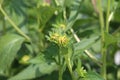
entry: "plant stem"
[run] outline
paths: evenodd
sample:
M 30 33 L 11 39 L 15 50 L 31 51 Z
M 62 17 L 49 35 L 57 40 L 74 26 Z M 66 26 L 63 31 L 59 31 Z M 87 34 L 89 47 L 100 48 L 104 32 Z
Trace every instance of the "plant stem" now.
M 107 5 L 107 9 L 106 22 L 106 32 L 109 33 L 109 21 L 110 9 L 110 0 L 108 0 Z
M 59 60 L 58 58 L 59 62 L 59 79 L 57 80 L 62 80 L 63 73 L 66 67 L 66 62 L 65 61 L 63 62 L 64 61 L 60 59 L 64 59 L 59 55 Z
M 57 7 L 58 6 L 60 5 L 58 1 L 56 0 L 54 0 Z
M 100 61 L 98 61 L 96 57 L 95 57 L 87 50 L 83 51 L 85 52 L 87 56 L 95 62 L 98 66 L 102 66 Z M 72 28 L 71 27 L 71 31 L 73 35 L 77 42 L 80 42 L 80 40 Z
M 67 64 L 67 66 L 70 72 L 72 79 L 72 80 L 76 80 L 76 79 L 73 74 L 72 67 L 69 55 L 67 55 L 69 54 L 65 55 L 65 60 Z
M 59 66 L 59 79 L 57 80 L 62 80 L 62 69 L 60 64 Z
M 101 74 L 105 80 L 106 80 L 107 75 L 106 75 L 106 51 L 107 51 L 107 49 L 105 45 L 105 34 L 104 34 L 105 33 L 105 30 L 104 29 L 105 29 L 104 18 L 103 19 L 102 4 L 101 4 L 101 0 L 98 0 L 98 3 L 99 3 L 99 19 L 100 19 L 100 26 L 101 26 L 101 54 L 102 54 L 102 62 L 103 62 L 103 66 L 101 67 Z M 108 0 L 109 1 L 109 0 Z M 107 20 L 108 20 L 108 19 Z M 108 21 L 107 21 L 108 22 Z
M 24 37 L 29 41 L 30 41 L 30 38 L 18 28 L 16 24 L 12 21 L 3 9 L 0 3 L 0 10 L 5 17 L 6 17 L 9 22 L 16 31 Z
M 58 56 L 59 66 L 59 79 L 57 80 L 62 80 L 62 73 L 63 75 L 62 68 L 62 58 L 61 53 L 62 55 L 62 50 L 60 46 L 59 49 L 60 47 Z

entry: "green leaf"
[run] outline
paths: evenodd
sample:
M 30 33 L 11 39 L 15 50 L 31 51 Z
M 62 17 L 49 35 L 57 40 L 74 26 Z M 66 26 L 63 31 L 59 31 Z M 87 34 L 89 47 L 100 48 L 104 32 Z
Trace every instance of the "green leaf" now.
M 92 38 L 80 41 L 79 43 L 75 43 L 73 46 L 74 48 L 74 53 L 76 54 L 83 51 L 88 48 L 92 46 L 92 45 L 96 40 L 97 38 L 98 40 L 98 37 L 94 37 Z
M 56 8 L 49 6 L 40 6 L 38 12 L 39 10 L 38 15 L 39 19 L 40 17 L 40 22 L 41 24 L 39 25 L 44 26 L 47 22 L 50 18 L 51 18 L 54 13 L 54 12 L 56 9 Z
M 93 10 L 94 12 L 93 6 L 90 0 L 84 0 L 80 7 L 79 11 L 82 13 L 84 14 L 82 15 L 93 16 Z
M 25 80 L 32 79 L 38 77 L 40 77 L 46 74 L 49 74 L 55 70 L 57 70 L 57 65 L 56 64 L 52 62 L 53 63 L 42 62 L 44 63 L 38 64 L 33 64 L 29 66 L 25 69 L 19 73 L 15 76 L 7 80 Z
M 113 43 L 117 42 L 117 38 L 107 33 L 105 33 L 105 37 L 106 45 L 107 46 Z
M 0 38 L 0 72 L 4 72 L 2 71 L 6 70 L 10 68 L 11 64 L 13 61 L 15 57 L 17 52 L 20 48 L 22 43 L 23 43 L 24 39 L 24 38 L 18 35 L 12 34 L 6 34 L 8 35 L 4 35 L 4 36 Z
M 52 44 L 48 46 L 44 52 L 40 53 L 35 57 L 30 59 L 29 62 L 29 63 L 36 64 L 40 64 L 44 62 L 48 62 L 49 63 L 53 61 L 55 57 L 59 54 L 59 50 L 57 45 L 54 45 Z
M 70 29 L 78 18 L 81 18 L 81 14 L 80 16 L 79 11 L 80 5 L 82 1 L 80 0 L 75 0 L 70 2 L 74 3 L 72 4 L 70 13 L 68 21 L 67 28 L 66 30 Z M 79 14 L 79 15 L 78 16 L 78 14 Z
M 104 80 L 100 75 L 94 72 L 88 72 L 86 75 L 86 77 L 79 80 Z
M 58 67 L 55 62 L 54 62 L 45 55 L 48 55 L 49 57 L 49 54 L 38 53 L 40 54 L 35 57 L 29 60 L 28 62 L 32 64 L 30 65 L 26 68 L 20 72 L 16 75 L 10 78 L 9 80 L 22 80 L 31 79 L 43 76 L 44 75 L 49 74 L 54 71 L 58 69 Z
M 119 16 L 120 10 L 119 11 L 120 8 L 120 0 L 117 4 L 116 6 L 115 4 L 116 8 L 113 15 L 113 21 L 118 22 L 119 24 L 120 20 L 120 14 Z
M 64 3 L 65 6 L 70 7 L 71 7 L 74 1 L 75 0 L 65 0 Z
M 35 64 L 40 64 L 46 61 L 45 57 L 46 56 L 42 54 L 44 53 L 40 53 L 40 55 L 36 56 L 36 57 L 29 60 L 30 63 Z

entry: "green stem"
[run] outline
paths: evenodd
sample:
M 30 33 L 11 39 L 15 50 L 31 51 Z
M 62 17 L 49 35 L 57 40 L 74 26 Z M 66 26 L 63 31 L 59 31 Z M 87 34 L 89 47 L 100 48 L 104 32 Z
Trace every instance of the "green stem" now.
M 72 67 L 69 55 L 67 55 L 69 54 L 65 55 L 65 59 L 66 63 L 71 75 L 72 79 L 72 80 L 76 80 L 76 79 L 73 74 Z
M 101 67 L 102 65 L 101 66 L 102 63 L 94 56 L 87 50 L 84 51 L 88 57 L 94 61 L 97 65 Z M 80 38 L 78 38 L 77 34 L 76 34 L 72 28 L 70 29 L 74 37 L 77 42 L 80 42 Z
M 109 33 L 109 21 L 110 9 L 110 0 L 108 0 L 107 5 L 107 9 L 106 22 L 106 32 Z
M 105 36 L 104 31 L 105 33 L 104 27 L 105 29 L 104 25 L 105 27 L 103 15 L 102 8 L 101 0 L 98 0 L 99 6 L 99 16 L 101 29 L 101 44 L 102 42 L 101 47 L 102 60 L 103 64 L 101 68 L 101 74 L 105 80 L 106 80 L 106 76 L 107 78 L 106 73 L 106 50 L 107 50 L 105 46 Z
M 64 8 L 63 12 L 63 16 L 64 20 L 67 20 L 66 12 L 66 8 Z
M 60 47 L 58 56 L 59 66 L 59 79 L 57 80 L 62 80 L 63 71 L 62 70 L 62 58 L 61 53 L 62 55 L 61 47 Z
M 4 16 L 5 16 L 12 26 L 17 32 L 23 36 L 29 41 L 30 41 L 30 38 L 18 28 L 16 24 L 12 21 L 3 9 L 0 3 L 0 10 Z
M 59 66 L 59 79 L 57 80 L 62 80 L 62 68 L 60 64 Z
M 60 5 L 58 1 L 56 0 L 54 0 L 57 7 L 58 6 Z
M 99 16 L 101 29 L 101 35 L 104 39 L 104 20 L 103 16 L 102 5 L 101 7 L 102 3 L 101 5 L 101 0 L 97 0 L 99 1 Z
M 60 61 L 59 68 L 59 79 L 57 80 L 62 80 L 63 73 L 66 67 L 66 62 L 64 61 L 65 62 L 60 62 L 63 60 L 59 59 L 60 60 L 59 63 Z

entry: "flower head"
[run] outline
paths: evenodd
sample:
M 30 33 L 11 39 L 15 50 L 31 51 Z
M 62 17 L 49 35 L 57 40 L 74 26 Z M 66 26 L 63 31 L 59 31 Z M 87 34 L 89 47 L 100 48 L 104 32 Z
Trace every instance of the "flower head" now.
M 69 40 L 68 36 L 64 33 L 61 33 L 63 32 L 59 30 L 54 28 L 50 33 L 49 31 L 49 36 L 47 36 L 48 40 L 51 42 L 53 42 L 59 45 L 59 46 L 66 47 L 68 45 L 69 41 Z

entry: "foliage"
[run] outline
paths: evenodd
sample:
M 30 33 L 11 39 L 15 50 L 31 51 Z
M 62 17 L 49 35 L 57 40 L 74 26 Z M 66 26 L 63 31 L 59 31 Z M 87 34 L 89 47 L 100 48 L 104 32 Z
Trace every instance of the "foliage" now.
M 0 80 L 119 80 L 120 78 L 120 68 L 119 70 L 120 63 L 116 64 L 114 63 L 114 59 L 113 57 L 118 50 L 120 50 L 120 15 L 119 17 L 120 9 L 120 0 L 0 0 Z

